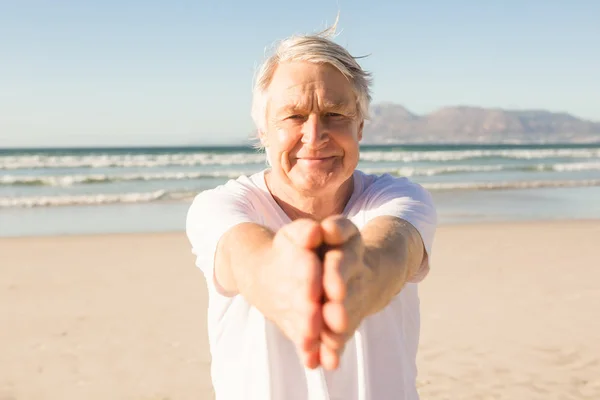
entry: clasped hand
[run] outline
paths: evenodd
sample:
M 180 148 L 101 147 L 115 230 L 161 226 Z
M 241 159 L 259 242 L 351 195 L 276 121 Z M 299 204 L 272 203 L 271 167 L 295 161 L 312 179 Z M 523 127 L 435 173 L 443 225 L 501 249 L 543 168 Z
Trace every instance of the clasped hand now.
M 337 368 L 344 347 L 367 314 L 365 300 L 372 272 L 365 260 L 365 248 L 359 229 L 349 220 L 339 215 L 325 219 L 320 223 L 307 219 L 297 220 L 280 229 L 275 235 L 267 272 L 269 277 L 272 301 L 268 316 L 296 346 L 299 356 L 306 367 L 314 368 L 320 365 L 327 369 Z

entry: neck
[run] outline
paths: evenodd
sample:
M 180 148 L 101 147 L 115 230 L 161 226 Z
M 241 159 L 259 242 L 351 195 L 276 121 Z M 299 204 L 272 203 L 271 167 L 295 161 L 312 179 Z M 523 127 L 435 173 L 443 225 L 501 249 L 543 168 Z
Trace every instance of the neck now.
M 270 173 L 265 173 L 265 179 L 268 189 L 275 200 L 282 209 L 291 220 L 302 218 L 307 218 L 320 221 L 332 215 L 341 214 L 352 194 L 354 186 L 352 177 L 345 181 L 341 185 L 330 190 L 321 191 L 317 194 L 310 195 L 296 191 L 284 185 L 278 185 L 273 179 Z

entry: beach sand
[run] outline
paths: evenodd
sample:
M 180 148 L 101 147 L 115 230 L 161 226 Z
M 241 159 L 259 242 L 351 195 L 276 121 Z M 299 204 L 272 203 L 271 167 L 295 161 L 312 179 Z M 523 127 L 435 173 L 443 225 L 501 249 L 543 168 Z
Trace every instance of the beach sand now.
M 0 239 L 0 400 L 84 399 L 89 400 L 176 400 L 212 398 L 206 327 L 207 298 L 203 276 L 193 265 L 194 260 L 184 233 L 128 234 Z M 600 259 L 596 253 L 600 243 L 600 221 L 580 222 L 543 222 L 440 226 L 435 242 L 431 273 L 421 285 L 422 323 L 418 384 L 422 399 L 526 399 L 600 399 Z

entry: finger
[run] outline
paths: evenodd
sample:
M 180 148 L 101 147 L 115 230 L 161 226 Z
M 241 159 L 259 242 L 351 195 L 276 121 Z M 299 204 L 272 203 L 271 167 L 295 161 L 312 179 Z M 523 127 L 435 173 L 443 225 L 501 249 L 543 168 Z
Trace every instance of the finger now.
M 361 272 L 362 263 L 361 258 L 365 256 L 360 236 L 354 236 L 350 241 L 337 248 L 326 251 L 323 261 L 322 283 L 323 287 L 323 294 L 327 300 L 343 301 L 347 295 L 348 282 Z
M 343 350 L 348 339 L 348 334 L 346 333 L 341 334 L 335 333 L 326 327 L 321 333 L 320 339 L 320 343 L 324 344 L 324 345 L 340 354 Z
M 313 336 L 303 336 L 299 338 L 296 342 L 296 346 L 297 346 L 299 351 L 306 352 L 312 352 L 318 350 L 320 343 L 320 334 L 315 337 Z
M 339 361 L 340 357 L 338 353 L 334 350 L 323 344 L 321 344 L 320 353 L 320 363 L 324 369 L 328 370 L 332 370 L 336 369 L 339 365 Z
M 320 364 L 320 349 L 321 345 L 320 341 L 315 341 L 313 345 L 309 348 L 301 348 L 300 346 L 296 346 L 296 351 L 299 358 L 303 364 L 309 368 L 314 368 Z
M 313 303 L 308 305 L 309 309 L 308 313 L 303 313 L 299 315 L 300 321 L 306 321 L 304 325 L 300 330 L 300 342 L 297 343 L 301 350 L 306 351 L 313 351 L 317 349 L 323 325 L 323 317 L 320 303 Z
M 308 352 L 301 351 L 300 353 L 300 357 L 302 361 L 302 362 L 307 368 L 312 369 L 317 368 L 320 364 L 320 344 L 319 344 L 316 349 L 316 350 Z
M 290 242 L 300 247 L 307 249 L 316 249 L 323 243 L 323 234 L 320 225 L 315 221 L 308 219 L 299 219 L 281 228 L 281 231 Z
M 311 303 L 320 304 L 324 294 L 323 289 L 323 276 L 324 272 L 323 268 L 323 264 L 316 254 L 308 252 L 309 253 L 301 255 L 308 258 L 305 263 L 301 264 L 303 269 L 300 273 L 300 279 L 307 289 L 306 295 L 309 296 L 307 300 Z M 295 262 L 295 260 L 290 260 L 290 262 Z
M 346 295 L 346 278 L 344 274 L 346 271 L 346 266 L 344 265 L 346 258 L 343 249 L 333 249 L 326 252 L 323 263 L 322 282 L 322 286 L 323 294 L 327 300 L 342 302 Z
M 334 333 L 339 334 L 343 334 L 347 332 L 348 326 L 348 316 L 347 311 L 343 303 L 330 301 L 323 305 L 322 313 L 323 315 L 323 325 Z
M 357 227 L 348 219 L 342 216 L 334 216 L 324 219 L 321 223 L 321 228 L 323 233 L 322 240 L 327 244 L 336 246 L 345 243 L 352 237 L 360 233 Z

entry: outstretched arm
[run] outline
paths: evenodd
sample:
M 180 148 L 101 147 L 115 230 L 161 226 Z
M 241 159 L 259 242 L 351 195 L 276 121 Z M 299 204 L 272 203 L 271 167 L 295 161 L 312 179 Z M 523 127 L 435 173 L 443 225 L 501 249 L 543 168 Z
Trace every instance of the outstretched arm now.
M 372 220 L 361 230 L 361 234 L 365 248 L 365 263 L 372 272 L 372 279 L 364 294 L 364 298 L 367 308 L 367 315 L 371 315 L 385 308 L 393 298 L 399 293 L 406 283 L 418 273 L 426 261 L 427 255 L 421 238 L 415 227 L 400 218 L 388 216 L 381 216 Z
M 245 292 L 252 289 L 258 270 L 264 263 L 265 258 L 272 245 L 274 233 L 265 227 L 255 223 L 243 223 L 233 227 L 222 236 L 218 243 L 214 260 L 214 269 L 215 281 L 226 295 L 231 296 L 238 294 L 241 290 Z

